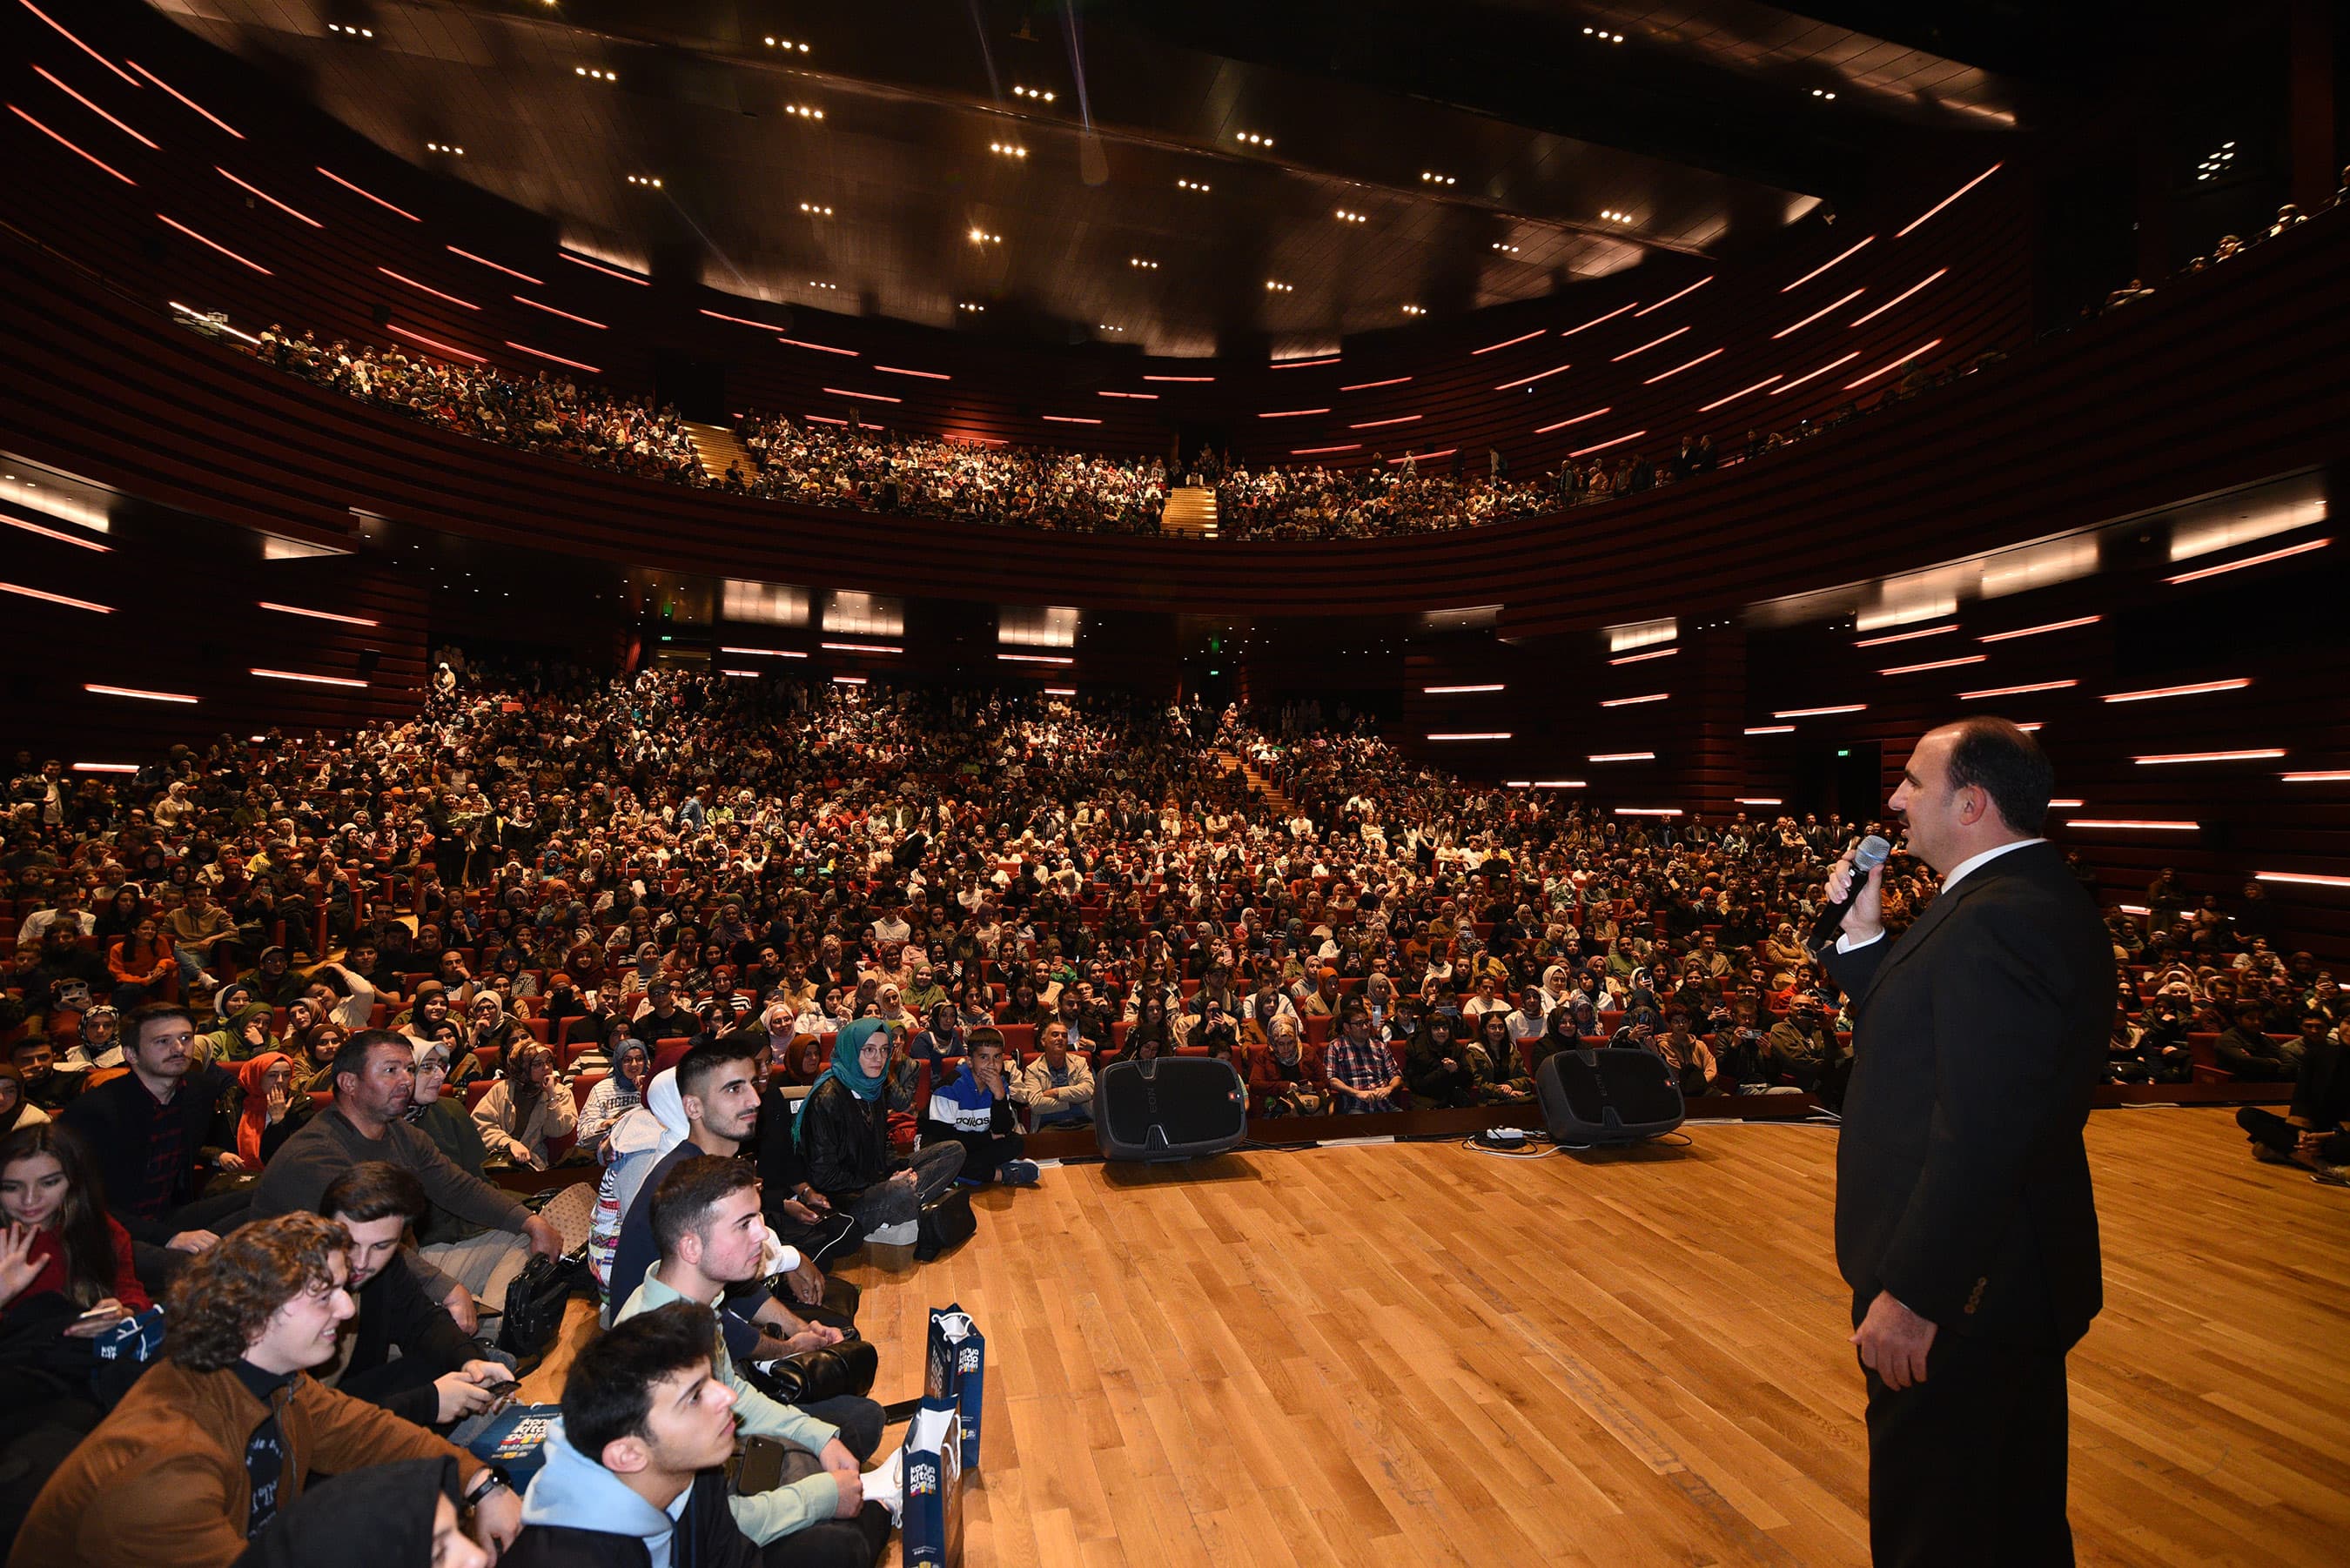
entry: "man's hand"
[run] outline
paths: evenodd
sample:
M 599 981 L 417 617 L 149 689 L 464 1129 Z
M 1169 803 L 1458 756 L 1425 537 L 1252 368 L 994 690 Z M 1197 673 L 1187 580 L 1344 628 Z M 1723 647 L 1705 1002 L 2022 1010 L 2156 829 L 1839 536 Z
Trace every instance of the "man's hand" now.
M 803 1304 L 819 1303 L 823 1297 L 826 1282 L 822 1271 L 803 1254 L 800 1264 L 785 1275 L 795 1299 Z
M 560 1257 L 565 1250 L 561 1232 L 541 1215 L 532 1214 L 525 1221 L 523 1232 L 527 1239 L 534 1253 L 551 1258 Z
M 1888 1389 L 1898 1392 L 1927 1380 L 1929 1352 L 1938 1332 L 1938 1324 L 1914 1313 L 1888 1293 L 1880 1291 L 1870 1305 L 1859 1328 L 1850 1336 L 1865 1366 L 1876 1372 Z
M 224 1151 L 217 1158 L 218 1168 L 224 1172 L 241 1174 L 251 1168 L 241 1156 L 232 1151 Z
M 173 1234 L 166 1243 L 167 1249 L 191 1254 L 203 1252 L 217 1243 L 219 1237 L 209 1230 L 192 1230 Z
M 910 1168 L 899 1172 L 889 1179 L 892 1183 L 910 1188 L 914 1187 L 918 1179 L 916 1172 Z
M 827 1443 L 818 1456 L 821 1466 L 827 1471 L 839 1471 L 858 1472 L 859 1462 L 837 1437 Z
M 853 1466 L 846 1469 L 829 1469 L 826 1471 L 835 1480 L 837 1490 L 837 1499 L 834 1517 L 837 1519 L 848 1519 L 856 1516 L 862 1505 L 863 1496 L 860 1472 Z
M 1884 867 L 1872 868 L 1857 898 L 1842 920 L 1841 929 L 1857 946 L 1883 935 L 1885 929 L 1882 918 L 1882 882 Z M 1841 900 L 1853 883 L 1852 860 L 1857 849 L 1856 841 L 1831 870 L 1826 882 L 1826 895 L 1831 904 Z
M 783 1212 L 795 1222 L 802 1224 L 813 1224 L 817 1219 L 816 1211 L 806 1204 L 795 1199 L 781 1199 L 780 1207 Z
M 512 1544 L 521 1526 L 521 1501 L 511 1489 L 500 1485 L 492 1489 L 476 1506 L 474 1512 L 476 1537 L 479 1543 L 492 1551 L 494 1558 Z
M 469 1289 L 459 1283 L 444 1299 L 442 1303 L 459 1328 L 470 1337 L 479 1331 L 479 1315 L 475 1300 Z
M 494 1401 L 494 1396 L 471 1373 L 470 1368 L 483 1364 L 468 1363 L 468 1368 L 444 1375 L 434 1381 L 438 1399 L 436 1423 L 446 1424 L 488 1408 Z

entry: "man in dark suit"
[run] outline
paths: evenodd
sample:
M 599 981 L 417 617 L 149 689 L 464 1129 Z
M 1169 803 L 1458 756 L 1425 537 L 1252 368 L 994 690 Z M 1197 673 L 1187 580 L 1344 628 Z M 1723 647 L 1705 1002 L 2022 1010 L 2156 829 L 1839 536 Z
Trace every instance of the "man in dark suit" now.
M 1918 742 L 1889 805 L 1907 818 L 1908 851 L 1942 875 L 1940 893 L 1898 940 L 1887 940 L 1880 911 L 1881 868 L 1870 873 L 1825 963 L 1854 1001 L 1854 1067 L 1842 1115 L 1835 1227 L 1839 1268 L 1853 1290 L 1853 1339 L 1866 1374 L 1873 1558 L 1882 1565 L 2071 1564 L 2074 1553 L 2065 1513 L 2067 1414 L 2064 1356 L 2102 1305 L 2097 1225 L 2083 1131 L 2106 1047 L 2116 991 L 2110 948 L 2095 904 L 2038 831 L 2053 789 L 2053 772 L 2032 735 L 2002 719 L 1975 718 L 1932 731 Z M 1840 898 L 1851 882 L 1849 854 L 1829 877 L 1829 895 Z

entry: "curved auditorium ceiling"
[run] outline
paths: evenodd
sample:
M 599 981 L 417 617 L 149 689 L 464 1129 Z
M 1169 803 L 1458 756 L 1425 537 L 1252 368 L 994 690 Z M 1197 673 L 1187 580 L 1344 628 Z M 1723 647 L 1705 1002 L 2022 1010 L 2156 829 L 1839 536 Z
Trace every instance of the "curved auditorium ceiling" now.
M 2007 137 L 2030 119 L 2022 85 L 1918 48 L 1742 0 L 1560 7 L 1530 0 L 1392 0 L 1267 8 L 1149 1 L 1071 7 L 1012 0 L 932 0 L 852 8 L 699 0 L 151 0 L 161 10 L 393 152 L 546 215 L 574 248 L 750 297 L 942 326 L 1128 344 L 1159 355 L 1303 351 L 1430 316 L 1538 297 L 1638 264 L 1651 250 L 1713 254 L 1762 240 L 1814 208 L 1964 140 Z

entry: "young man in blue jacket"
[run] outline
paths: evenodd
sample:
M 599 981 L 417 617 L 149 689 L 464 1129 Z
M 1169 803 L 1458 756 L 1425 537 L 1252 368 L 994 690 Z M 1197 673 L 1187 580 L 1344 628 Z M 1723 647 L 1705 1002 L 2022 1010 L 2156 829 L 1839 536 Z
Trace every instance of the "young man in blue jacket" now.
M 960 1072 L 932 1090 L 926 1116 L 934 1134 L 953 1137 L 965 1147 L 962 1179 L 982 1182 L 996 1180 L 1021 1187 L 1036 1184 L 1038 1166 L 1021 1158 L 1024 1146 L 1012 1102 L 1005 1065 L 1005 1046 L 1000 1031 L 984 1025 L 969 1033 L 970 1054 Z

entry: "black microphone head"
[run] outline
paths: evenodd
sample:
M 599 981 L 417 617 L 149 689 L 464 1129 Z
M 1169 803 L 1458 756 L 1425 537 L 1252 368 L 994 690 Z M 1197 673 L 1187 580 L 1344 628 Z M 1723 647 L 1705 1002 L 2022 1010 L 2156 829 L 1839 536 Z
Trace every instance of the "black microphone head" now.
M 1870 834 L 1863 839 L 1856 849 L 1853 865 L 1856 873 L 1863 876 L 1881 866 L 1889 858 L 1891 846 L 1884 836 Z

